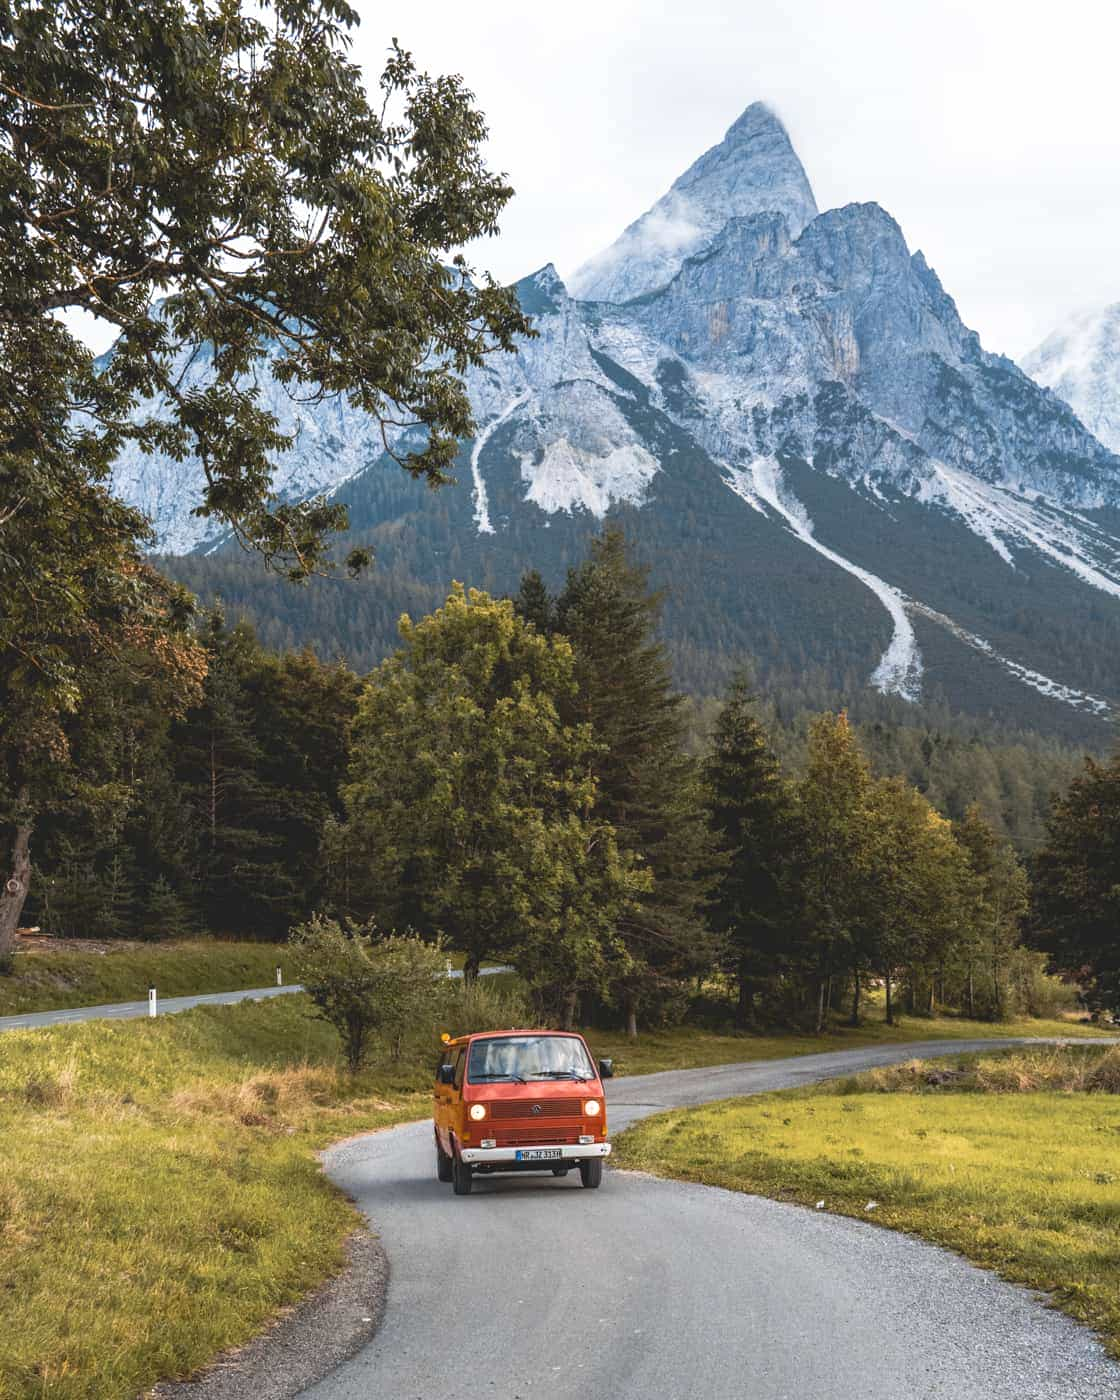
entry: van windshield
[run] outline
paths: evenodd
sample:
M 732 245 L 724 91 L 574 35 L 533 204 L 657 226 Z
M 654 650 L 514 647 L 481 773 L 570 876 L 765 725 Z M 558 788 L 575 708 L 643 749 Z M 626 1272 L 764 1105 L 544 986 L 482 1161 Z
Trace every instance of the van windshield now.
M 490 1038 L 473 1042 L 470 1051 L 467 1077 L 470 1082 L 525 1082 L 556 1079 L 586 1081 L 595 1077 L 595 1071 L 582 1041 L 574 1037 L 555 1035 L 524 1035 Z

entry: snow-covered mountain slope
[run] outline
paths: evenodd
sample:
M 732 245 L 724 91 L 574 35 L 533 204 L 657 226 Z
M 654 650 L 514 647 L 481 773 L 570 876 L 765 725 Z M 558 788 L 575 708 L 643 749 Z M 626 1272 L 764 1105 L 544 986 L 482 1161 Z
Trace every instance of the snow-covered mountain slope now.
M 382 457 L 385 445 L 378 425 L 339 396 L 314 404 L 296 401 L 265 367 L 256 380 L 259 406 L 275 415 L 280 432 L 295 438 L 293 449 L 279 456 L 272 485 L 277 496 L 285 500 L 303 500 L 338 490 L 346 481 Z M 182 554 L 208 546 L 223 538 L 224 530 L 214 522 L 193 514 L 202 499 L 203 478 L 195 459 L 178 461 L 164 453 L 147 454 L 130 442 L 114 465 L 113 489 L 152 520 L 159 553 Z M 204 348 L 190 353 L 184 353 L 176 367 L 176 378 L 183 393 L 208 381 L 210 356 Z M 145 401 L 138 409 L 138 416 L 165 416 L 170 411 L 159 399 Z
M 685 681 L 711 691 L 748 651 L 784 677 L 811 669 L 842 690 L 861 685 L 905 701 L 937 701 L 1042 727 L 1100 724 L 1120 698 L 1120 461 L 1065 401 L 980 344 L 920 252 L 910 253 L 898 224 L 875 203 L 816 213 L 812 192 L 780 122 L 757 103 L 621 239 L 577 276 L 575 297 L 549 264 L 517 285 L 539 333 L 514 356 L 497 356 L 467 378 L 478 431 L 460 453 L 460 485 L 432 500 L 384 463 L 372 426 L 332 405 L 295 409 L 271 381 L 261 391 L 284 425 L 301 431 L 277 481 L 282 494 L 334 493 L 351 505 L 354 530 L 427 588 L 463 578 L 509 590 L 528 566 L 558 579 L 604 518 L 622 522 L 672 593 L 665 621 Z M 208 538 L 177 467 L 128 458 L 116 478 L 130 500 L 152 508 L 165 547 L 180 549 Z
M 1022 361 L 1023 370 L 1038 382 L 1050 388 L 1071 407 L 1081 420 L 1103 443 L 1114 451 L 1120 452 L 1120 302 L 1103 309 L 1078 313 L 1057 329 Z
M 764 103 L 755 103 L 731 126 L 722 142 L 702 155 L 643 216 L 628 227 L 616 242 L 582 266 L 570 280 L 573 293 L 583 299 L 622 303 L 668 283 L 686 257 L 703 249 L 731 217 L 742 217 L 766 211 L 782 213 L 792 236 L 796 236 L 818 212 L 809 180 L 781 122 Z

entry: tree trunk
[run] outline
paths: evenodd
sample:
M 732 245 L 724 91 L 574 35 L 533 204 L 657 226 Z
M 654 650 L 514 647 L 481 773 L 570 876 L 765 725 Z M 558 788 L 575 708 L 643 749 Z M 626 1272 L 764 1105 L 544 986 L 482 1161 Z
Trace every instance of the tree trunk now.
M 892 976 L 891 969 L 888 968 L 885 973 L 885 1013 L 886 1025 L 894 1026 L 894 1016 L 892 996 Z
M 974 980 L 973 966 L 970 960 L 968 965 L 967 982 L 967 1009 L 969 1019 L 975 1019 Z
M 17 818 L 10 860 L 0 892 L 0 959 L 6 959 L 14 949 L 16 932 L 29 888 L 31 872 L 30 843 L 34 823 L 26 813 L 29 794 L 24 788 L 19 795 L 19 806 L 22 816 Z
M 739 965 L 738 978 L 738 999 L 736 1017 L 737 1024 L 741 1029 L 754 1024 L 754 992 L 747 965 L 746 960 L 742 960 Z
M 848 1022 L 852 1026 L 858 1026 L 860 1021 L 861 980 L 858 968 L 854 975 L 854 986 L 851 1015 Z
M 475 982 L 479 976 L 480 966 L 480 955 L 476 952 L 472 951 L 467 953 L 465 958 L 463 972 L 465 982 L 469 984 Z
M 819 982 L 818 1001 L 816 1028 L 816 1033 L 821 1034 L 824 1028 L 826 1003 L 825 999 L 826 989 L 826 981 L 823 977 Z
M 572 989 L 565 994 L 563 1005 L 562 1030 L 571 1031 L 574 1027 L 578 994 L 576 990 Z
M 636 1006 L 631 1004 L 627 1007 L 626 1018 L 626 1034 L 629 1039 L 634 1040 L 638 1039 L 638 1027 Z
M 935 1007 L 935 983 L 934 976 L 931 974 L 929 985 L 928 999 L 927 1004 L 927 1012 L 931 1017 L 934 1013 Z

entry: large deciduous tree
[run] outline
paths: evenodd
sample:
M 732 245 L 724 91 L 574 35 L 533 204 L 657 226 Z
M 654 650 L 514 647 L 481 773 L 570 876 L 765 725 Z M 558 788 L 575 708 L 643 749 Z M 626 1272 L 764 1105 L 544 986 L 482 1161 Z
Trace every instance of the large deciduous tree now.
M 545 638 L 515 615 L 513 605 L 457 586 L 443 607 L 417 624 L 401 620 L 402 648 L 370 675 L 354 721 L 350 780 L 344 791 L 348 819 L 334 844 L 335 884 L 354 909 L 388 926 L 412 926 L 467 953 L 467 975 L 473 975 L 486 955 L 513 958 L 546 1005 L 570 1021 L 579 990 L 605 987 L 627 964 L 617 928 L 644 882 L 630 859 L 619 852 L 612 827 L 595 812 L 595 782 L 590 770 L 594 746 L 589 728 L 563 723 L 557 707 L 574 693 L 572 649 L 563 638 Z
M 269 496 L 273 459 L 286 443 L 258 403 L 253 378 L 265 367 L 300 400 L 341 394 L 383 422 L 388 442 L 409 423 L 423 430 L 422 441 L 402 461 L 414 473 L 439 483 L 473 424 L 460 372 L 528 328 L 512 292 L 473 280 L 455 247 L 493 231 L 511 189 L 481 159 L 485 124 L 459 79 L 427 77 L 394 45 L 371 103 L 347 46 L 358 14 L 342 0 L 296 0 L 250 5 L 238 0 L 150 0 L 139 6 L 96 0 L 1 0 L 0 5 L 0 345 L 6 370 L 0 404 L 15 432 L 5 470 L 16 489 L 27 472 L 79 461 L 90 476 L 102 475 L 125 439 L 200 458 L 206 480 L 202 508 L 302 575 L 321 561 L 325 532 L 345 524 L 340 506 L 279 504 Z M 98 367 L 57 316 L 80 311 L 120 332 L 111 357 Z M 206 388 L 183 392 L 179 375 L 183 351 L 205 356 L 211 369 Z M 169 418 L 133 417 L 140 400 L 162 400 Z
M 331 532 L 345 526 L 345 510 L 331 502 L 283 503 L 270 494 L 274 458 L 290 444 L 258 399 L 256 384 L 267 371 L 299 401 L 338 394 L 382 422 L 387 447 L 410 472 L 439 484 L 472 423 L 460 373 L 528 328 L 512 293 L 473 277 L 455 248 L 492 231 L 511 190 L 481 159 L 485 125 L 460 79 L 426 76 L 394 45 L 371 103 L 347 47 L 357 13 L 341 0 L 151 0 L 137 6 L 104 0 L 0 0 L 0 494 L 0 826 L 11 852 L 0 893 L 0 945 L 11 935 L 27 890 L 33 825 L 61 789 L 58 763 L 117 660 L 122 682 L 138 669 L 125 659 L 140 632 L 151 655 L 178 665 L 183 599 L 155 582 L 139 563 L 146 524 L 105 490 L 113 461 L 127 443 L 200 460 L 201 509 L 297 578 L 329 566 Z M 72 328 L 76 314 L 113 329 L 113 353 L 97 363 Z M 184 390 L 180 370 L 196 355 L 210 368 L 204 387 Z

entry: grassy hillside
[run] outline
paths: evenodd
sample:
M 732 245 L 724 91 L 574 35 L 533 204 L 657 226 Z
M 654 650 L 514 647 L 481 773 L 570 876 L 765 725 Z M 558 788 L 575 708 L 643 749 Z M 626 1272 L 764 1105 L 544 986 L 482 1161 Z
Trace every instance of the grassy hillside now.
M 1059 1306 L 1097 1329 L 1120 1356 L 1120 1259 L 1115 1246 L 1120 1190 L 1116 1147 L 1120 1130 L 1120 1048 L 1080 1046 L 1073 1048 L 1033 1048 L 996 1055 L 958 1057 L 954 1064 L 914 1062 L 812 1089 L 735 1100 L 657 1116 L 635 1126 L 617 1145 L 620 1165 L 823 1208 L 922 1235 L 1014 1281 L 1050 1292 Z
M 101 952 L 99 948 L 21 951 L 16 955 L 13 973 L 0 976 L 0 1015 L 146 999 L 149 985 L 156 985 L 161 997 L 238 990 L 275 984 L 275 967 L 284 962 L 285 948 L 266 943 L 202 941 L 164 944 L 128 944 Z
M 227 1346 L 244 1341 L 282 1306 L 296 1300 L 342 1264 L 341 1242 L 358 1218 L 322 1175 L 313 1150 L 335 1138 L 427 1112 L 426 1073 L 382 1066 L 350 1082 L 338 1067 L 335 1034 L 310 1016 L 308 999 L 297 995 L 271 1003 L 202 1009 L 149 1022 L 97 1023 L 5 1034 L 0 1045 L 0 1251 L 0 1396 L 117 1397 L 137 1394 L 160 1377 L 188 1373 Z

